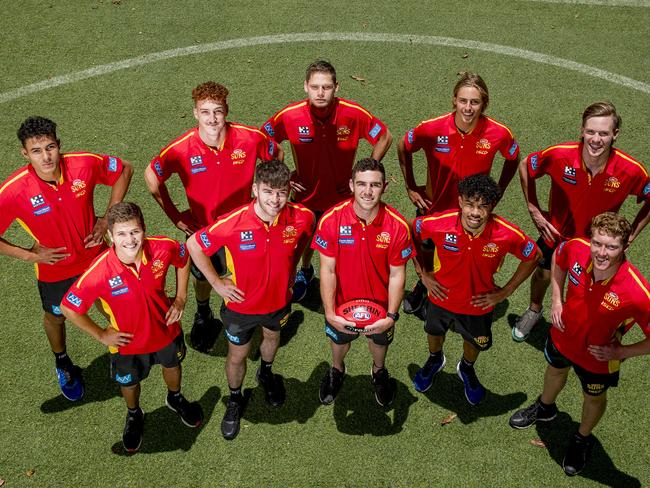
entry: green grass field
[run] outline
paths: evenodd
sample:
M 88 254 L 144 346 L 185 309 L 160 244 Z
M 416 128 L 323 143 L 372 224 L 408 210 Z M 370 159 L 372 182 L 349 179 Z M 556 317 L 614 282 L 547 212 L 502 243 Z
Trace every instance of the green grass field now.
M 286 103 L 303 98 L 302 81 L 306 65 L 324 56 L 336 66 L 341 84 L 340 95 L 362 103 L 386 122 L 397 141 L 414 124 L 450 109 L 451 89 L 460 70 L 478 71 L 489 85 L 492 102 L 487 113 L 512 127 L 524 153 L 577 137 L 583 107 L 599 99 L 613 100 L 624 120 L 617 146 L 648 164 L 650 96 L 650 2 L 644 0 L 610 1 L 411 1 L 255 2 L 95 0 L 2 2 L 0 22 L 0 179 L 23 164 L 15 131 L 25 117 L 38 113 L 58 122 L 64 150 L 88 150 L 120 155 L 137 167 L 127 198 L 143 206 L 150 232 L 181 238 L 149 195 L 141 175 L 148 161 L 169 141 L 193 125 L 190 90 L 209 78 L 223 83 L 231 89 L 229 120 L 258 125 Z M 267 406 L 253 379 L 256 363 L 250 362 L 245 387 L 255 388 L 237 440 L 224 442 L 219 427 L 228 390 L 223 369 L 227 346 L 223 336 L 210 356 L 190 350 L 184 365 L 184 393 L 201 402 L 207 418 L 202 429 L 188 430 L 164 404 L 165 387 L 157 368 L 143 384 L 142 405 L 146 413 L 145 438 L 140 454 L 125 457 L 120 446 L 125 409 L 116 386 L 108 379 L 108 356 L 103 346 L 69 326 L 68 352 L 85 370 L 88 393 L 80 404 L 70 404 L 58 394 L 31 265 L 0 257 L 0 283 L 3 320 L 1 337 L 0 478 L 8 486 L 377 486 L 639 486 L 650 482 L 650 450 L 644 440 L 650 432 L 647 413 L 648 357 L 625 363 L 619 387 L 611 391 L 607 414 L 595 431 L 598 441 L 589 467 L 577 479 L 568 479 L 560 469 L 567 438 L 580 417 L 580 386 L 573 375 L 559 401 L 560 417 L 542 428 L 516 432 L 507 425 L 509 414 L 539 394 L 545 363 L 542 350 L 546 329 L 541 326 L 525 344 L 515 344 L 509 336 L 514 316 L 528 305 L 528 283 L 497 309 L 493 348 L 481 356 L 476 370 L 490 393 L 478 408 L 467 405 L 453 367 L 463 350 L 459 336 L 449 335 L 445 349 L 449 364 L 426 396 L 415 392 L 410 380 L 427 353 L 423 326 L 412 316 L 402 318 L 386 364 L 398 383 L 398 398 L 390 411 L 377 408 L 370 383 L 370 359 L 363 339 L 356 342 L 347 360 L 348 376 L 335 406 L 325 407 L 318 402 L 318 386 L 331 355 L 317 306 L 296 306 L 274 366 L 286 379 L 288 402 L 279 410 Z M 497 211 L 535 236 L 518 182 L 514 179 Z M 395 143 L 385 159 L 391 183 L 385 199 L 407 215 L 413 214 L 398 167 Z M 650 275 L 649 229 L 632 246 L 628 256 L 646 276 Z M 27 245 L 30 241 L 15 225 L 3 237 Z M 637 210 L 633 202 L 627 202 L 623 212 L 631 218 Z M 517 263 L 509 260 L 500 276 L 507 277 Z M 103 211 L 107 191 L 98 193 L 98 211 Z M 173 181 L 175 199 L 183 201 L 178 179 Z M 533 438 L 546 441 L 547 449 L 530 445 Z M 415 164 L 423 176 L 424 158 L 418 154 Z M 449 425 L 440 422 L 451 413 L 458 415 Z M 191 300 L 185 318 L 195 313 Z M 415 275 L 409 266 L 409 287 Z M 359 154 L 370 152 L 364 142 Z

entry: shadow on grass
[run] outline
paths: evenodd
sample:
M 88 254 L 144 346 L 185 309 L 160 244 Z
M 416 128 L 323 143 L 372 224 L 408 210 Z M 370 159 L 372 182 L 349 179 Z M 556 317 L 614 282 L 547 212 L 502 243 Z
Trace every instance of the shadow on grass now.
M 83 369 L 83 376 L 85 384 L 85 392 L 84 396 L 80 401 L 72 402 L 66 399 L 60 394 L 55 397 L 43 402 L 40 408 L 42 412 L 47 414 L 60 412 L 81 405 L 89 403 L 107 400 L 120 395 L 119 389 L 117 385 L 110 377 L 110 363 L 109 354 L 107 353 L 95 358 L 87 367 Z
M 220 389 L 214 385 L 208 389 L 198 401 L 203 409 L 204 418 L 202 426 L 198 428 L 191 428 L 184 425 L 177 414 L 164 405 L 151 412 L 145 414 L 144 436 L 142 446 L 137 454 L 148 454 L 181 450 L 186 452 L 191 449 L 200 433 L 210 420 L 220 396 Z M 124 450 L 121 440 L 112 445 L 111 450 L 116 456 L 132 456 Z M 120 416 L 120 421 L 114 423 L 121 427 L 125 417 Z M 194 401 L 190 397 L 188 401 Z
M 548 322 L 544 319 L 540 319 L 537 325 L 533 329 L 525 342 L 538 350 L 543 352 L 548 335 L 552 324 Z M 511 328 L 514 328 L 516 321 L 520 315 L 510 313 L 507 317 L 508 323 Z
M 295 421 L 303 424 L 312 418 L 320 404 L 318 395 L 320 382 L 328 368 L 328 364 L 324 362 L 316 367 L 306 381 L 302 382 L 294 378 L 284 378 L 286 393 L 286 403 L 280 407 L 274 407 L 268 404 L 265 399 L 264 391 L 260 385 L 253 389 L 245 411 L 243 417 L 247 421 L 254 424 L 270 424 L 274 425 L 288 423 Z
M 300 301 L 300 305 L 301 305 L 311 311 L 316 312 L 320 312 L 322 308 L 322 303 L 320 295 L 320 281 L 318 277 L 315 277 L 309 285 L 306 295 L 304 299 Z
M 600 441 L 596 438 L 589 461 L 585 469 L 578 476 L 601 483 L 607 486 L 632 488 L 642 486 L 639 480 L 617 469 L 603 447 Z M 562 463 L 570 437 L 578 429 L 579 423 L 572 420 L 567 413 L 561 412 L 554 421 L 535 424 L 540 439 L 546 444 L 550 456 L 557 464 L 562 470 Z
M 429 390 L 423 395 L 432 402 L 449 411 L 456 413 L 460 421 L 464 424 L 469 424 L 483 417 L 499 416 L 518 408 L 527 398 L 524 393 L 518 392 L 502 395 L 491 392 L 485 384 L 487 392 L 484 400 L 477 406 L 470 405 L 465 398 L 463 384 L 456 373 L 442 371 L 435 376 L 433 384 Z M 413 378 L 419 369 L 419 365 L 413 363 L 408 366 L 409 377 Z M 455 369 L 455 365 L 447 364 L 447 369 Z
M 339 432 L 352 435 L 362 435 L 385 436 L 402 432 L 410 407 L 417 399 L 405 384 L 391 377 L 396 392 L 395 399 L 389 407 L 381 407 L 376 403 L 374 389 L 371 383 L 371 375 L 346 376 L 343 386 L 333 405 L 333 415 Z

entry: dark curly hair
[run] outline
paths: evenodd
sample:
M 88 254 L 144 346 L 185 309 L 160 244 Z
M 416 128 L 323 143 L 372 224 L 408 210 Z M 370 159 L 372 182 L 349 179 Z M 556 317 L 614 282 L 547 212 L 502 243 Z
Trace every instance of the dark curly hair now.
M 502 193 L 500 188 L 494 179 L 490 176 L 486 174 L 479 174 L 471 175 L 461 180 L 458 184 L 458 193 L 463 197 L 470 199 L 477 198 L 483 201 L 488 205 L 495 206 L 501 198 Z
M 255 169 L 255 176 L 254 180 L 256 184 L 264 183 L 275 189 L 281 189 L 289 186 L 291 175 L 290 171 L 286 164 L 276 159 L 262 162 L 257 165 Z
M 58 141 L 56 134 L 56 123 L 49 119 L 38 116 L 31 116 L 23 122 L 17 131 L 17 136 L 24 148 L 28 139 L 36 137 L 49 136 L 55 140 Z

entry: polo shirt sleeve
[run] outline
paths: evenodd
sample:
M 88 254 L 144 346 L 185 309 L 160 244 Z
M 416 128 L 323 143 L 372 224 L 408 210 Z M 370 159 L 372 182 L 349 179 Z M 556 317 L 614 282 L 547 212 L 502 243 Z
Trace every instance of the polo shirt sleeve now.
M 276 158 L 278 153 L 277 144 L 274 140 L 268 137 L 262 133 L 258 139 L 256 151 L 257 151 L 257 158 L 262 161 L 267 161 Z
M 528 175 L 533 178 L 536 179 L 548 173 L 550 166 L 552 162 L 551 152 L 547 150 L 532 153 L 528 156 L 527 165 Z
M 331 215 L 323 217 L 318 225 L 311 244 L 311 248 L 318 251 L 322 254 L 328 257 L 335 257 L 337 254 L 337 245 L 338 247 L 337 236 L 335 230 L 335 220 Z
M 214 224 L 201 228 L 196 234 L 196 239 L 205 255 L 209 257 L 218 251 L 223 245 L 223 238 L 224 236 L 222 230 L 225 225 L 222 220 L 217 220 Z
M 90 274 L 88 275 L 82 275 L 70 288 L 65 294 L 61 304 L 80 314 L 84 314 L 87 313 L 99 295 L 99 284 L 95 278 Z
M 270 138 L 279 143 L 287 139 L 287 134 L 283 116 L 278 112 L 264 123 L 261 128 L 264 133 Z
M 632 193 L 637 196 L 637 199 L 639 203 L 643 201 L 650 201 L 650 177 L 647 172 L 641 172 L 638 179 L 639 181 L 632 190 Z
M 395 242 L 391 249 L 391 253 L 389 257 L 389 264 L 392 266 L 400 266 L 405 264 L 409 259 L 415 255 L 415 251 L 411 237 L 410 231 L 406 223 L 399 222 L 397 234 Z
M 166 151 L 161 152 L 161 153 L 150 161 L 150 166 L 160 183 L 164 183 L 171 175 L 178 172 L 177 159 L 176 154 L 173 148 L 171 148 Z
M 427 132 L 425 123 L 420 123 L 419 125 L 407 131 L 404 137 L 404 143 L 405 149 L 409 152 L 416 152 L 424 148 L 428 141 L 431 139 L 429 134 Z
M 559 266 L 562 270 L 566 271 L 569 266 L 569 255 L 573 246 L 573 241 L 563 241 L 557 248 L 555 251 L 555 260 L 556 266 Z
M 122 174 L 123 164 L 121 158 L 115 156 L 105 155 L 98 155 L 101 157 L 101 161 L 98 160 L 98 164 L 96 168 L 97 179 L 98 183 L 110 186 L 113 186 Z
M 503 157 L 507 160 L 512 160 L 516 159 L 519 154 L 520 149 L 518 144 L 509 130 L 504 129 L 504 136 L 499 147 L 499 151 Z
M 17 200 L 8 189 L 0 189 L 0 235 L 4 234 L 4 233 L 15 219 L 15 209 L 14 204 Z
M 177 268 L 182 268 L 186 265 L 189 258 L 185 243 L 181 243 L 175 240 L 172 242 L 170 242 L 170 254 L 171 258 L 170 263 L 173 266 Z
M 510 247 L 509 252 L 522 261 L 526 262 L 534 259 L 537 253 L 538 246 L 532 239 L 517 228 L 518 232 L 512 232 L 510 242 Z
M 374 146 L 378 141 L 381 136 L 387 131 L 385 124 L 379 119 L 370 113 L 370 118 L 364 114 L 361 119 L 362 123 L 360 128 L 360 132 L 368 142 Z

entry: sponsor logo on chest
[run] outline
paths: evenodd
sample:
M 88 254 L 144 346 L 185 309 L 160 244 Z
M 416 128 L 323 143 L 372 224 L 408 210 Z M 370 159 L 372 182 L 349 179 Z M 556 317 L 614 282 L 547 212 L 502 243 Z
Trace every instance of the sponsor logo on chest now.
M 573 167 L 569 166 L 565 166 L 562 180 L 570 184 L 575 185 L 577 184 L 576 175 L 576 169 Z
M 457 246 L 457 241 L 458 237 L 456 234 L 452 233 L 446 233 L 443 245 L 443 248 L 450 251 L 454 252 L 458 252 L 459 248 Z
M 350 128 L 344 125 L 337 128 L 337 141 L 340 142 L 348 140 L 349 136 L 351 132 Z
M 604 186 L 604 191 L 610 193 L 614 193 L 620 188 L 621 184 L 620 180 L 613 176 L 611 176 L 605 181 Z
M 154 279 L 158 279 L 163 276 L 164 272 L 164 265 L 163 261 L 159 259 L 155 259 L 152 264 L 151 269 Z
M 108 284 L 111 289 L 111 296 L 118 296 L 128 292 L 128 286 L 124 282 L 120 275 L 118 275 L 108 279 Z
M 74 197 L 78 198 L 86 194 L 86 182 L 80 179 L 74 179 L 71 186 L 71 192 L 76 196 Z
M 30 202 L 33 208 L 33 215 L 39 216 L 47 213 L 51 211 L 51 207 L 49 205 L 45 205 L 45 200 L 41 193 L 35 196 L 30 197 Z
M 244 164 L 246 156 L 246 152 L 241 149 L 237 148 L 231 154 L 232 165 L 239 165 Z
M 476 153 L 479 154 L 484 155 L 488 154 L 489 151 L 491 147 L 490 141 L 489 140 L 485 138 L 481 138 L 476 144 Z
M 298 231 L 294 226 L 289 225 L 283 229 L 281 235 L 283 244 L 294 244 L 296 240 Z
M 383 249 L 387 249 L 391 241 L 391 236 L 389 232 L 385 231 L 382 232 L 376 236 L 376 248 Z
M 482 257 L 493 258 L 497 257 L 499 252 L 499 248 L 497 244 L 492 242 L 491 242 L 483 246 L 482 253 Z
M 610 291 L 605 294 L 601 303 L 601 306 L 608 310 L 613 311 L 620 307 L 621 301 L 617 294 L 612 291 Z

